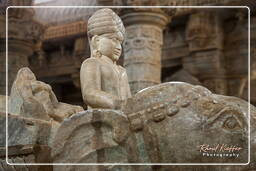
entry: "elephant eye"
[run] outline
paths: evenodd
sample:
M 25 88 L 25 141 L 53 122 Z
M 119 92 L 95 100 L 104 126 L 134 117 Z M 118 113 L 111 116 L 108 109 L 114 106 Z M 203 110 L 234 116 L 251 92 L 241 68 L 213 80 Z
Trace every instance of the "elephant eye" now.
M 238 109 L 231 107 L 228 107 L 224 108 L 212 116 L 208 119 L 206 125 L 202 125 L 206 128 L 206 127 L 211 128 L 221 128 L 227 131 L 236 132 L 244 132 L 247 128 L 247 119 L 244 113 Z
M 232 117 L 228 117 L 224 122 L 223 127 L 227 129 L 232 130 L 241 128 L 241 127 L 237 120 L 234 116 L 230 116 Z

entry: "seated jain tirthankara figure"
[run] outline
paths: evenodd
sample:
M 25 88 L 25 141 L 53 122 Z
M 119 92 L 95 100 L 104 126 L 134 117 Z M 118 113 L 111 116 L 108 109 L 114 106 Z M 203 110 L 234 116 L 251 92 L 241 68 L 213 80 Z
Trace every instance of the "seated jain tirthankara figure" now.
M 120 56 L 122 51 L 121 43 L 123 42 L 124 38 L 125 30 L 122 22 L 120 18 L 110 9 L 101 9 L 96 12 L 92 15 L 88 21 L 88 36 L 90 44 L 91 52 L 91 57 L 85 60 L 82 65 L 80 73 L 81 85 L 82 93 L 84 102 L 88 105 L 89 108 L 101 108 L 120 109 L 124 103 L 127 98 L 131 96 L 126 71 L 124 68 L 116 64 L 116 63 Z

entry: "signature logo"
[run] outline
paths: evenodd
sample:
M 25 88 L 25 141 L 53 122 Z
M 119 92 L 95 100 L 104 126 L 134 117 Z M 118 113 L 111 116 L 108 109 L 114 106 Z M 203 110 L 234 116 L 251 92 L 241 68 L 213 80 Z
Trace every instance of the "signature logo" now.
M 221 144 L 212 145 L 212 146 L 208 144 L 203 144 L 198 146 L 199 150 L 199 151 L 203 156 L 208 157 L 239 157 L 239 153 L 242 149 L 243 148 L 235 145 Z

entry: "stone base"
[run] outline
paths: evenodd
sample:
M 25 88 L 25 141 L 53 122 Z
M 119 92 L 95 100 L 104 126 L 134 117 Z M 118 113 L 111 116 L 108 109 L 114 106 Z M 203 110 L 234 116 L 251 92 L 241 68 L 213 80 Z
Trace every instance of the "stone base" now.
M 33 144 L 48 145 L 51 135 L 51 126 L 52 126 L 51 122 L 40 120 L 27 118 L 16 115 L 8 114 L 8 136 L 9 134 L 8 145 L 11 146 L 22 145 Z M 0 146 L 5 146 L 6 134 L 6 114 L 0 112 Z
M 0 171 L 31 171 L 29 170 L 36 171 L 52 171 L 52 167 L 51 165 L 47 166 L 21 165 L 15 165 L 16 164 L 20 164 L 41 163 L 52 163 L 52 158 L 48 155 L 51 153 L 51 149 L 47 146 L 43 145 L 19 145 L 17 146 L 10 146 L 8 150 L 8 163 L 13 164 L 13 165 L 10 165 L 6 163 L 6 151 L 5 147 L 0 147 Z

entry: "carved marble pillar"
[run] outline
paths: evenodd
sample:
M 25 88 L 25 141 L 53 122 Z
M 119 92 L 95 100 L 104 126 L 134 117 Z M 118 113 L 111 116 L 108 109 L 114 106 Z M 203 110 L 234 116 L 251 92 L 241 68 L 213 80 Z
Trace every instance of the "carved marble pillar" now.
M 33 21 L 34 10 L 32 9 L 28 9 L 10 8 L 8 11 L 8 86 L 9 92 L 16 75 L 17 71 L 21 68 L 29 65 L 28 58 L 31 54 L 32 55 L 35 49 L 36 45 L 41 38 L 43 32 L 43 28 L 42 24 L 39 23 L 34 20 Z
M 140 90 L 147 87 L 157 84 L 161 82 L 161 55 L 163 40 L 163 30 L 165 26 L 168 22 L 168 16 L 163 13 L 147 10 L 149 11 L 139 10 L 135 10 L 126 13 L 121 16 L 126 28 L 126 38 L 124 44 L 124 67 L 126 68 L 129 80 L 129 82 L 132 94 L 134 94 Z
M 201 10 L 196 13 L 190 15 L 187 25 L 186 32 L 186 39 L 188 43 L 190 53 L 188 57 L 183 59 L 184 68 L 192 74 L 196 76 L 203 84 L 205 86 L 214 92 L 220 94 L 227 94 L 226 72 L 224 55 L 223 50 L 223 29 L 221 20 L 217 12 L 209 11 L 205 10 Z

